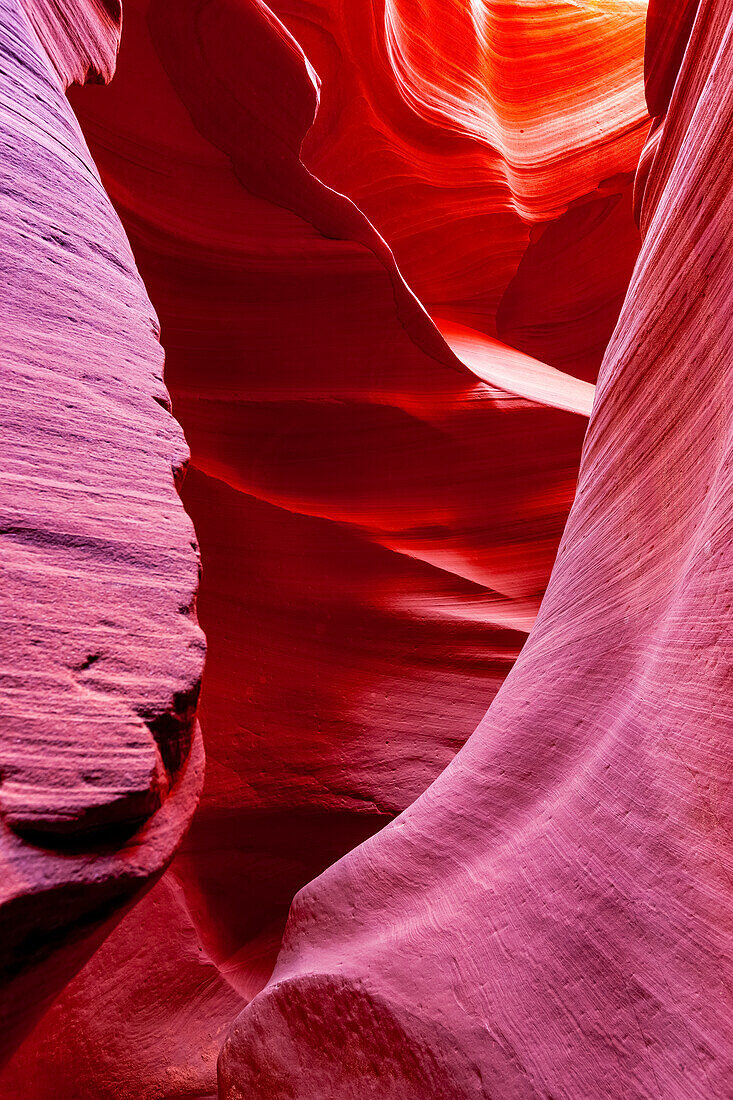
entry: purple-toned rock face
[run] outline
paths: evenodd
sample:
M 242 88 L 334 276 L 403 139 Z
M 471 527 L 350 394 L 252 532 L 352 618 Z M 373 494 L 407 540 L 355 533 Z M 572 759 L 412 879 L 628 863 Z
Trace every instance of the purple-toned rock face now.
M 214 0 L 127 0 L 123 16 L 113 0 L 0 0 L 3 338 L 3 542 L 8 570 L 0 776 L 0 954 L 6 1063 L 0 1070 L 0 1100 L 708 1100 L 733 1098 L 732 701 L 732 329 L 733 13 L 730 0 L 650 0 L 607 0 Z M 198 612 L 209 643 L 198 712 L 202 641 L 193 610 L 198 564 L 172 470 L 202 550 Z
M 2 653 L 0 763 L 0 966 L 5 985 L 1 1007 L 3 1030 L 22 1020 L 58 985 L 53 952 L 89 933 L 163 866 L 171 855 L 194 808 L 201 767 L 199 746 L 190 752 L 204 646 L 193 608 L 198 569 L 192 528 L 175 490 L 174 475 L 188 459 L 181 431 L 170 414 L 155 315 L 143 288 L 122 228 L 102 186 L 64 92 L 64 77 L 82 79 L 88 70 L 109 75 L 115 54 L 116 30 L 110 18 L 95 28 L 92 3 L 74 10 L 4 0 L 0 8 L 0 174 L 0 267 L 2 271 L 0 483 L 0 534 L 2 541 Z M 46 10 L 71 22 L 80 34 L 65 41 L 59 24 L 45 22 Z M 43 964 L 25 979 L 25 970 Z

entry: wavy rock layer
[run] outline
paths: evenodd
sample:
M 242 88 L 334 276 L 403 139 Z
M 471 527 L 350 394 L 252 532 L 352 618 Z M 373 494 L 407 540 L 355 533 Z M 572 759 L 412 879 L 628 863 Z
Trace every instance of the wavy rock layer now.
M 603 12 L 574 5 L 488 5 L 486 24 L 468 23 L 462 6 L 366 5 L 280 12 L 309 55 L 270 11 L 258 4 L 130 0 L 118 73 L 110 88 L 73 96 L 108 192 L 119 210 L 162 323 L 167 382 L 193 454 L 183 491 L 201 543 L 204 573 L 198 609 L 210 643 L 201 707 L 208 757 L 207 785 L 191 836 L 162 885 L 124 921 L 19 1051 L 6 1078 L 9 1095 L 46 1097 L 55 1079 L 85 1095 L 153 1097 L 213 1091 L 217 1034 L 268 979 L 293 893 L 420 795 L 472 732 L 515 659 L 536 614 L 570 504 L 598 361 L 615 319 L 639 241 L 625 194 L 642 139 L 641 10 L 635 3 Z M 160 1020 L 161 1058 L 128 1016 L 139 986 L 144 1021 Z M 418 43 L 426 14 L 447 32 L 422 56 Z M 523 353 L 496 339 L 496 306 L 513 276 L 500 322 Z M 537 295 L 554 263 L 568 292 Z M 314 172 L 363 203 L 382 237 L 357 207 L 319 181 Z M 532 61 L 534 99 L 528 102 L 522 57 Z M 155 953 L 167 921 L 180 940 Z M 412 292 L 416 287 L 438 322 L 437 329 Z M 611 241 L 617 261 L 596 263 Z M 111 965 L 119 976 L 116 990 L 104 978 Z M 179 972 L 171 998 L 163 987 Z M 186 944 L 202 951 L 197 967 Z
M 229 1024 L 245 1003 L 210 959 L 197 934 L 180 883 L 170 870 L 117 926 L 47 1012 L 0 1077 L 3 1097 L 9 1100 L 72 1100 L 118 1097 L 122 1100 L 176 1100 L 181 1097 L 203 1100 L 216 1095 L 216 1060 Z
M 267 982 L 293 893 L 417 798 L 473 731 L 512 665 L 537 612 L 572 497 L 597 366 L 615 323 L 639 244 L 631 207 L 631 179 L 647 124 L 640 80 L 644 7 L 637 2 L 309 4 L 265 5 L 221 0 L 131 0 L 119 72 L 110 88 L 73 96 L 105 185 L 121 215 L 162 324 L 168 386 L 193 454 L 183 493 L 201 542 L 204 570 L 199 612 L 210 643 L 201 710 L 210 766 L 201 809 L 171 872 L 106 941 L 18 1052 L 2 1086 L 9 1097 L 47 1097 L 60 1087 L 79 1097 L 214 1095 L 214 1058 L 229 1019 Z M 675 854 L 654 864 L 649 851 L 672 849 L 657 791 L 689 807 L 685 785 L 653 753 L 666 727 L 645 713 L 639 683 L 654 683 L 665 570 L 674 574 L 686 533 L 666 481 L 683 437 L 668 442 L 661 427 L 690 416 L 681 389 L 653 422 L 649 362 L 664 342 L 652 324 L 690 256 L 648 221 L 670 172 L 658 159 L 686 126 L 663 99 L 688 26 L 683 4 L 667 24 L 652 6 L 665 47 L 649 46 L 647 95 L 657 119 L 635 190 L 648 242 L 607 367 L 577 513 L 535 639 L 467 750 L 411 812 L 299 897 L 274 982 L 237 1026 L 221 1064 L 226 1095 L 423 1096 L 654 1095 L 650 1073 L 667 1085 L 668 1031 L 690 1020 L 689 1003 L 659 994 L 662 981 L 674 987 L 662 952 L 648 981 L 639 942 L 667 943 L 669 916 L 646 921 L 677 867 Z M 108 76 L 116 49 L 114 5 L 81 9 L 69 36 L 56 6 L 28 6 L 61 82 Z M 628 895 L 629 835 L 661 880 Z M 688 347 L 673 348 L 662 362 L 692 379 Z M 701 485 L 686 471 L 670 485 L 694 504 Z M 651 762 L 652 789 L 645 803 L 631 772 Z M 654 1049 L 648 1056 L 628 1022 L 639 1013 Z M 721 385 L 717 343 L 708 357 L 710 384 Z M 163 438 L 142 416 L 135 422 L 157 445 Z M 149 518 L 138 548 L 161 535 Z M 621 1067 L 608 1092 L 609 1049 Z M 679 194 L 701 186 L 691 167 Z
M 263 9 L 220 2 L 206 6 L 131 3 L 126 14 L 127 54 L 110 89 L 75 100 L 108 188 L 130 233 L 142 274 L 162 319 L 169 387 L 193 454 L 183 493 L 200 538 L 205 571 L 198 607 L 210 648 L 201 707 L 209 764 L 205 798 L 179 865 L 206 945 L 220 965 L 238 964 L 241 989 L 250 995 L 267 976 L 259 957 L 275 948 L 293 891 L 418 796 L 472 731 L 518 653 L 535 615 L 573 494 L 577 461 L 593 389 L 475 332 L 463 361 L 433 326 L 402 279 L 389 249 L 358 210 L 303 169 L 298 152 L 317 105 L 311 69 L 287 32 Z M 241 67 L 244 42 L 252 65 Z
M 114 18 L 88 4 L 72 20 L 77 33 L 66 37 L 59 9 L 34 3 L 29 14 L 14 0 L 4 0 L 0 8 L 0 127 L 3 145 L 0 262 L 4 276 L 1 462 L 3 570 L 0 774 L 0 971 L 4 984 L 0 1008 L 0 1029 L 7 1040 L 93 947 L 80 942 L 146 883 L 169 859 L 194 808 L 201 767 L 199 745 L 189 763 L 204 644 L 193 613 L 198 568 L 191 527 L 175 490 L 173 474 L 187 458 L 181 431 L 169 413 L 155 316 L 137 274 L 125 235 L 100 182 L 64 92 L 66 80 L 110 71 L 118 41 Z
M 297 896 L 273 979 L 237 1022 L 220 1059 L 222 1097 L 470 1097 L 720 1097 L 733 1093 L 730 734 L 733 730 L 730 684 L 733 498 L 730 241 L 733 233 L 733 18 L 729 4 L 702 0 L 689 42 L 676 42 L 667 55 L 682 61 L 676 82 L 651 59 L 656 81 L 674 87 L 649 167 L 641 212 L 644 244 L 614 337 L 605 358 L 581 467 L 578 493 L 537 623 L 520 657 L 476 733 L 436 783 L 399 819 L 331 869 Z
M 272 5 L 304 49 L 321 79 L 319 114 L 302 147 L 306 164 L 325 182 L 351 197 L 390 244 L 401 271 L 430 313 L 495 335 L 495 311 L 526 249 L 530 233 L 591 196 L 623 193 L 622 173 L 634 173 L 646 126 L 641 71 L 646 4 L 635 0 L 601 3 L 466 3 L 462 0 L 405 0 L 312 3 L 308 0 L 285 0 Z M 595 274 L 584 259 L 584 224 L 570 221 L 563 228 L 562 254 L 590 296 Z M 591 368 L 596 372 L 621 302 L 608 328 L 574 302 L 570 285 L 562 303 L 563 320 L 577 323 L 580 318 L 601 349 Z M 630 216 L 614 225 L 620 255 L 632 254 L 616 291 L 623 295 L 639 245 Z M 536 315 L 532 294 L 522 298 L 525 312 Z

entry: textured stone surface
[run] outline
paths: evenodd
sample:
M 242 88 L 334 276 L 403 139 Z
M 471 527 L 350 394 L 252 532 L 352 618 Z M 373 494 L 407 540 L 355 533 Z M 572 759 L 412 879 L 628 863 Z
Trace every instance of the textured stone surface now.
M 273 16 L 254 5 L 176 3 L 126 6 L 124 47 L 110 88 L 79 90 L 73 100 L 108 189 L 130 234 L 138 264 L 162 321 L 167 383 L 193 455 L 183 494 L 201 542 L 204 570 L 198 610 L 210 644 L 201 709 L 207 751 L 207 784 L 200 812 L 178 863 L 204 942 L 220 966 L 237 966 L 241 990 L 250 996 L 266 978 L 262 950 L 273 956 L 293 891 L 415 799 L 471 733 L 515 658 L 535 615 L 573 494 L 578 459 L 593 387 L 441 317 L 445 341 L 406 284 L 389 248 L 356 207 L 308 173 L 299 152 L 318 105 L 314 74 L 297 46 Z M 599 174 L 628 168 L 627 149 L 604 160 Z M 629 124 L 639 147 L 641 109 Z
M 199 1100 L 216 1095 L 216 1060 L 228 1026 L 244 1002 L 209 958 L 196 933 L 181 886 L 170 870 L 124 918 L 44 1016 L 0 1076 L 3 1098 L 71 1100 L 115 1097 L 136 1100 L 186 1097 Z
M 65 39 L 52 6 L 32 5 L 31 19 L 16 0 L 4 0 L 0 10 L 0 131 L 2 142 L 0 225 L 0 264 L 3 280 L 0 464 L 0 537 L 3 546 L 0 775 L 0 971 L 5 982 L 0 1010 L 5 1038 L 64 977 L 68 945 L 112 913 L 168 861 L 194 808 L 202 768 L 198 743 L 189 761 L 204 642 L 193 611 L 198 569 L 192 527 L 177 496 L 173 475 L 187 459 L 181 430 L 170 414 L 155 318 L 118 219 L 105 193 L 64 93 L 65 80 L 112 71 L 117 31 L 107 11 L 95 26 L 93 4 L 65 13 L 79 33 Z
M 650 4 L 645 90 L 654 123 L 632 182 L 647 126 L 641 70 L 645 5 L 631 1 L 461 4 L 450 0 L 258 4 L 255 0 L 129 0 L 119 69 L 110 87 L 73 90 L 71 99 L 162 323 L 167 383 L 193 455 L 182 491 L 201 544 L 204 571 L 198 611 L 210 643 L 200 711 L 209 762 L 202 804 L 170 870 L 99 947 L 101 932 L 44 973 L 67 986 L 17 1048 L 0 1081 L 8 1100 L 214 1100 L 218 1047 L 242 1007 L 220 1061 L 222 1098 L 349 1098 L 705 1098 L 732 1093 L 728 992 L 730 651 L 729 448 L 730 293 L 729 4 L 705 4 L 686 54 L 696 4 Z M 53 704 L 103 691 L 99 706 L 146 719 L 120 757 L 114 724 L 87 721 L 105 780 L 91 800 L 83 752 L 27 754 L 5 792 L 7 836 L 30 852 L 28 819 L 63 853 L 83 922 L 93 898 L 120 901 L 168 858 L 193 803 L 194 766 L 176 783 L 176 723 L 155 724 L 144 696 L 189 676 L 177 608 L 166 602 L 194 560 L 175 556 L 183 520 L 165 471 L 181 444 L 168 416 L 148 400 L 158 349 L 145 319 L 152 314 L 58 84 L 110 76 L 120 14 L 111 3 L 69 9 L 27 0 L 43 66 L 102 215 L 80 184 L 62 215 L 92 220 L 88 236 L 128 269 L 115 276 L 72 255 L 65 278 L 100 327 L 74 343 L 74 359 L 123 348 L 125 371 L 105 373 L 109 408 L 87 401 L 83 426 L 54 376 L 63 463 L 74 470 L 77 451 L 115 496 L 109 454 L 128 453 L 135 503 L 102 500 L 136 550 L 95 546 L 144 618 L 120 638 L 112 677 L 96 647 L 83 654 Z M 640 243 L 631 196 L 646 241 L 604 364 L 575 506 L 535 632 L 506 682 L 539 608 L 571 500 L 599 363 L 617 319 Z M 49 601 L 68 627 L 69 606 L 89 607 L 64 582 Z M 47 552 L 66 572 L 79 544 L 66 538 Z M 109 603 L 85 558 L 84 591 Z M 269 980 L 293 894 L 298 894 L 273 978 Z M 152 818 L 120 851 L 120 832 Z M 27 339 L 31 371 L 46 360 Z M 64 882 L 63 920 L 76 920 Z M 454 764 L 420 796 L 473 732 Z M 30 286 L 8 266 L 26 303 Z M 67 446 L 70 422 L 83 445 Z M 82 613 L 78 637 L 94 633 Z
M 319 113 L 303 144 L 303 158 L 319 178 L 353 198 L 391 246 L 403 274 L 430 313 L 494 335 L 494 314 L 529 242 L 572 203 L 622 193 L 622 174 L 634 171 L 646 124 L 641 71 L 646 4 L 632 0 L 585 3 L 553 2 L 467 3 L 462 0 L 389 0 L 385 2 L 284 0 L 271 6 L 297 38 L 321 79 Z M 579 322 L 602 343 L 592 368 L 596 371 L 610 332 L 588 308 L 578 309 L 572 277 L 558 279 L 558 293 L 567 292 L 556 321 Z M 571 222 L 564 227 L 563 259 L 595 295 L 594 277 L 582 255 L 587 227 Z M 636 244 L 631 219 L 616 222 L 616 247 Z M 522 297 L 528 321 L 538 305 L 531 294 Z M 628 283 L 633 256 L 620 286 Z
M 605 356 L 580 472 L 578 492 L 544 602 L 529 641 L 476 733 L 436 783 L 405 814 L 298 894 L 272 981 L 236 1023 L 220 1060 L 222 1097 L 533 1097 L 720 1097 L 733 1092 L 733 1037 L 731 1030 L 731 635 L 733 457 L 731 453 L 731 169 L 733 26 L 730 5 L 703 0 L 683 59 L 648 175 L 641 216 L 644 244 L 616 331 Z

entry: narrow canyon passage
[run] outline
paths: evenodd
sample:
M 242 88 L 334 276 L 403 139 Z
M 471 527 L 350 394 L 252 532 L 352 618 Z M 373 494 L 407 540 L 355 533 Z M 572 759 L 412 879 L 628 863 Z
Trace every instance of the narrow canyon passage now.
M 9 1097 L 215 1098 L 217 1058 L 224 1042 L 219 1096 L 236 1097 L 711 1097 L 732 1092 L 725 980 L 729 922 L 725 735 L 730 729 L 729 395 L 730 357 L 729 4 L 647 4 L 632 0 L 540 3 L 295 0 L 270 6 L 245 0 L 128 0 L 115 75 L 108 86 L 71 88 L 70 100 L 160 323 L 167 389 L 192 456 L 177 480 L 202 556 L 197 612 L 208 646 L 199 710 L 206 760 L 206 781 L 191 825 L 164 877 L 127 914 L 29 1031 L 0 1080 Z M 38 2 L 31 25 L 48 17 Z

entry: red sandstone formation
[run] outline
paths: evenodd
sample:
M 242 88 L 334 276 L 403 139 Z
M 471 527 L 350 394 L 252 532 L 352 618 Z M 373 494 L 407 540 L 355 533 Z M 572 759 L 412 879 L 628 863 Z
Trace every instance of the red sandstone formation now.
M 612 285 L 601 288 L 582 251 L 594 226 L 568 219 L 553 250 L 561 269 L 550 278 L 558 294 L 552 318 L 547 317 L 533 291 L 520 295 L 524 323 L 543 332 L 575 326 L 573 345 L 593 341 L 583 376 L 593 380 L 620 307 L 639 243 L 630 217 L 612 217 L 615 202 L 628 188 L 647 123 L 640 74 L 645 8 L 644 2 L 471 4 L 460 0 L 401 0 L 316 3 L 287 1 L 273 6 L 305 51 L 321 79 L 319 111 L 303 145 L 303 157 L 317 176 L 355 200 L 391 246 L 403 274 L 430 313 L 495 335 L 495 313 L 529 243 L 573 203 L 591 204 L 596 222 L 613 221 L 613 261 L 598 266 Z M 538 341 L 535 355 L 552 363 L 553 343 Z M 579 283 L 587 302 L 577 302 Z M 610 306 L 611 316 L 598 315 Z
M 641 214 L 644 243 L 620 320 L 605 357 L 573 507 L 553 575 L 531 638 L 476 733 L 440 778 L 405 814 L 298 894 L 272 981 L 239 1018 L 221 1055 L 222 1097 L 351 1097 L 717 1097 L 733 1095 L 730 796 L 731 510 L 733 499 L 730 387 L 731 306 L 733 16 L 729 5 L 702 0 L 647 178 Z
M 441 318 L 446 345 L 408 289 L 389 251 L 357 209 L 302 168 L 300 150 L 317 106 L 314 74 L 296 44 L 265 9 L 244 5 L 170 6 L 159 1 L 126 8 L 126 47 L 112 88 L 81 93 L 74 99 L 107 186 L 130 234 L 138 263 L 162 320 L 170 390 L 193 453 L 184 493 L 202 545 L 204 576 L 199 605 L 210 648 L 201 710 L 208 755 L 208 785 L 192 836 L 179 862 L 208 948 L 222 965 L 236 956 L 242 990 L 250 996 L 263 976 L 260 963 L 249 977 L 248 953 L 275 947 L 293 890 L 416 798 L 474 728 L 513 661 L 534 618 L 573 493 L 576 464 L 592 398 L 591 388 L 470 332 L 474 354 L 451 355 L 459 328 Z M 608 74 L 621 70 L 626 136 L 600 155 L 595 185 L 630 168 L 629 133 L 638 147 L 642 110 L 630 85 L 627 30 Z M 636 232 L 629 213 L 617 228 L 625 249 Z M 454 170 L 437 125 L 431 136 L 443 164 Z M 432 268 L 447 239 L 442 232 L 432 244 Z M 235 874 L 248 905 L 229 891 Z M 246 40 L 252 60 L 243 70 L 240 53 Z M 487 224 L 495 237 L 503 223 L 498 213 Z M 626 277 L 622 271 L 610 297 L 619 297 Z M 565 196 L 569 202 L 586 185 L 581 179 Z
M 592 388 L 442 318 L 440 322 L 456 360 L 402 282 L 390 253 L 356 209 L 303 172 L 297 152 L 316 105 L 310 72 L 293 42 L 257 9 L 215 7 L 187 38 L 187 7 L 155 4 L 147 14 L 128 4 L 121 66 L 111 88 L 75 98 L 104 179 L 128 229 L 143 276 L 163 322 L 168 384 L 194 454 L 184 493 L 202 544 L 205 571 L 199 609 L 210 643 L 202 708 L 210 777 L 195 827 L 175 866 L 189 901 L 177 918 L 246 998 L 267 980 L 291 898 L 297 889 L 418 796 L 472 731 L 514 659 L 535 614 L 574 488 L 576 461 L 592 398 Z M 127 943 L 140 942 L 143 960 L 155 957 L 143 945 L 158 932 L 138 907 L 76 982 L 14 1061 L 16 1076 L 42 1096 L 54 1079 L 85 1080 L 88 1096 L 117 1092 L 124 1078 L 139 1096 L 165 1094 L 167 1067 L 134 1057 L 138 1037 L 98 1058 L 74 1024 L 93 1002 L 95 1034 L 118 1033 L 120 993 L 104 984 L 93 997 L 96 977 Z M 197 996 L 192 975 L 188 1079 L 210 1088 L 216 1047 L 199 1037 L 226 1026 L 240 1004 Z M 261 66 L 244 86 L 239 53 L 230 60 L 230 43 L 245 41 Z M 252 105 L 240 121 L 232 101 L 220 95 L 223 79 Z M 268 87 L 269 126 L 256 128 L 262 85 Z M 633 250 L 634 228 L 628 213 L 617 234 Z M 622 269 L 608 296 L 612 312 L 626 278 Z M 176 1019 L 159 994 L 149 1013 Z M 135 964 L 119 977 L 132 990 L 141 977 Z M 629 166 L 620 156 L 598 170 L 611 175 Z M 584 330 L 602 344 L 594 318 Z M 290 123 L 291 103 L 307 107 Z
M 109 14 L 82 5 L 69 35 L 59 8 L 37 2 L 27 12 L 14 0 L 4 0 L 0 10 L 2 174 L 0 217 L 0 262 L 3 274 L 2 358 L 2 477 L 3 611 L 2 739 L 0 743 L 0 963 L 3 981 L 0 1023 L 4 1043 L 15 1037 L 95 946 L 96 929 L 167 864 L 195 807 L 203 761 L 198 737 L 191 751 L 194 712 L 203 658 L 203 640 L 192 610 L 198 571 L 192 528 L 176 493 L 173 475 L 187 458 L 181 433 L 169 411 L 155 316 L 140 281 L 125 235 L 106 195 L 64 93 L 66 80 L 112 71 L 119 29 Z
M 575 506 L 535 632 L 483 722 L 533 623 L 569 509 L 598 366 L 614 327 L 640 242 L 632 214 L 632 177 L 647 127 L 641 76 L 645 6 L 636 0 L 467 4 L 453 0 L 263 4 L 252 0 L 129 0 L 118 72 L 109 88 L 77 90 L 72 101 L 162 324 L 167 386 L 193 454 L 182 492 L 202 549 L 199 613 L 209 646 L 200 710 L 208 777 L 193 827 L 164 879 L 124 917 L 17 1049 L 0 1082 L 10 1100 L 214 1097 L 216 1057 L 230 1023 L 246 1004 L 221 1058 L 221 1096 L 346 1098 L 717 1097 L 732 1091 L 723 998 L 699 996 L 725 979 L 724 819 L 725 603 L 725 370 L 730 221 L 723 149 L 726 10 L 704 4 L 686 57 L 695 4 L 651 5 L 646 50 L 647 101 L 654 121 L 634 187 L 645 245 L 605 362 Z M 96 470 L 93 444 L 119 455 L 126 488 L 90 514 L 101 529 L 127 528 L 137 554 L 95 544 L 95 555 L 150 574 L 127 594 L 123 675 L 96 659 L 76 672 L 88 706 L 103 692 L 112 778 L 127 783 L 122 796 L 77 809 L 63 771 L 48 821 L 136 827 L 135 813 L 156 814 L 125 848 L 118 832 L 69 862 L 84 913 L 132 861 L 138 881 L 162 866 L 190 809 L 182 783 L 143 785 L 145 756 L 120 770 L 110 694 L 154 726 L 164 764 L 172 724 L 152 724 L 148 694 L 196 672 L 184 655 L 191 561 L 174 564 L 185 527 L 165 472 L 175 435 L 161 410 L 145 406 L 156 348 L 126 244 L 88 164 L 75 199 L 103 253 L 97 268 L 68 267 L 77 298 L 102 327 L 69 361 L 85 371 L 111 343 L 127 357 L 119 378 L 105 359 L 95 376 L 131 392 L 124 407 L 99 386 L 86 406 L 83 469 Z M 111 75 L 119 14 L 112 3 L 27 0 L 34 49 L 54 81 L 54 110 L 86 153 L 58 85 Z M 57 618 L 88 638 L 113 596 L 65 584 Z M 44 438 L 43 462 L 63 466 L 78 419 L 72 402 L 57 450 Z M 62 230 L 78 220 L 63 185 L 52 188 Z M 267 985 L 293 894 L 325 870 L 296 900 L 275 973 Z M 48 546 L 61 569 L 77 543 Z M 327 870 L 417 798 L 409 812 Z M 453 765 L 420 797 L 480 722 Z

